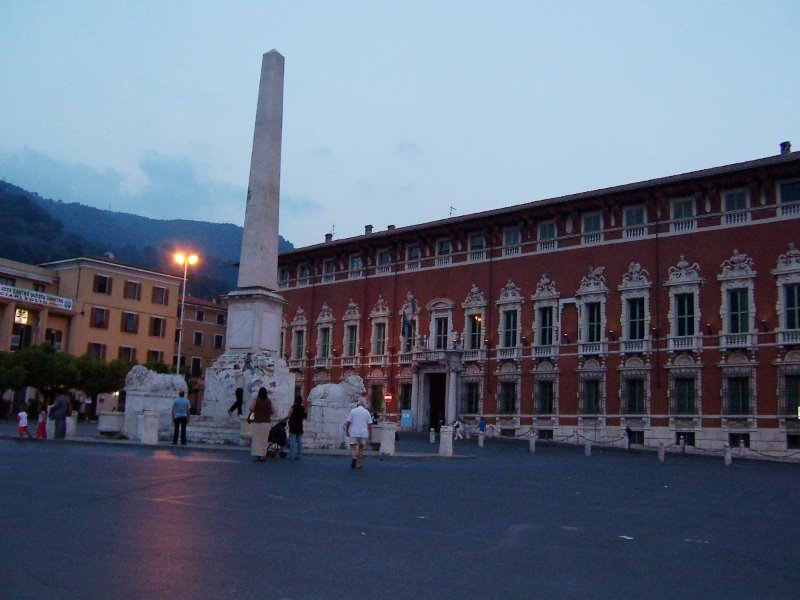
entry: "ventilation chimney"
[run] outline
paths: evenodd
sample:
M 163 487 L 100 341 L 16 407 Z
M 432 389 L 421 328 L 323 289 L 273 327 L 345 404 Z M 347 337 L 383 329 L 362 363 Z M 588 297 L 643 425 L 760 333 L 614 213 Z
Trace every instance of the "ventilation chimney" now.
M 789 141 L 785 141 L 780 144 L 780 154 L 787 154 L 791 153 L 791 142 Z
M 331 233 L 326 233 L 325 236 L 325 243 L 329 243 L 331 242 L 333 238 L 333 234 Z
M 372 234 L 373 226 L 374 225 L 365 225 L 365 235 L 367 235 Z
M 391 231 L 395 229 L 395 225 L 391 224 L 392 225 L 388 225 L 387 228 L 388 231 Z

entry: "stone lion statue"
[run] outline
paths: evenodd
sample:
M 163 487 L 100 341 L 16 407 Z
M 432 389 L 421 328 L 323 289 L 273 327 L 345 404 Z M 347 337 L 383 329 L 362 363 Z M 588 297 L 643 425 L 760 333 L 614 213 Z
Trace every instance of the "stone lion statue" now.
M 174 398 L 181 391 L 187 392 L 187 386 L 183 376 L 176 374 L 160 374 L 150 370 L 142 365 L 135 365 L 126 376 L 125 387 L 126 392 L 144 392 L 152 395 L 159 396 L 163 395 L 167 397 Z
M 328 383 L 315 386 L 308 395 L 308 403 L 310 407 L 317 406 L 331 408 L 352 408 L 358 401 L 366 395 L 366 391 L 362 378 L 356 375 L 349 375 L 340 382 L 335 384 Z

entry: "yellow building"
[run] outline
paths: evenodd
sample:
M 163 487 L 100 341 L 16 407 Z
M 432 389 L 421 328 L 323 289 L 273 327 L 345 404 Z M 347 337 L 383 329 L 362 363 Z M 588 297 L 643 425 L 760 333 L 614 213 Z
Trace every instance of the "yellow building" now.
M 44 269 L 56 274 L 59 295 L 72 300 L 72 323 L 62 349 L 76 356 L 87 354 L 103 360 L 119 359 L 128 361 L 172 363 L 181 278 L 140 267 L 120 263 L 111 259 L 82 257 L 43 264 Z
M 64 349 L 76 311 L 72 297 L 62 295 L 59 289 L 58 273 L 50 269 L 38 267 L 0 258 L 0 351 L 15 351 L 28 346 L 49 342 L 58 350 Z
M 187 367 L 190 375 L 190 401 L 199 411 L 204 395 L 204 380 L 205 370 L 210 367 L 214 360 L 224 353 L 227 316 L 227 304 L 209 301 L 187 295 L 185 302 L 185 309 L 183 323 L 184 335 L 180 354 L 182 367 Z M 175 354 L 172 364 L 176 363 L 178 346 L 178 333 L 176 329 L 175 340 Z M 178 315 L 180 318 L 180 306 Z

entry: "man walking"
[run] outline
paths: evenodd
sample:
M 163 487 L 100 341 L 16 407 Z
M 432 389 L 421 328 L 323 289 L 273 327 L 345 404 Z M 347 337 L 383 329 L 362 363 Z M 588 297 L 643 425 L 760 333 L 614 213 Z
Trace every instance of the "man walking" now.
M 347 418 L 345 426 L 345 433 L 348 438 L 351 457 L 351 469 L 362 468 L 363 455 L 365 446 L 371 434 L 372 419 L 369 411 L 365 408 L 366 400 L 362 398 L 359 400 L 358 405 L 351 410 Z M 356 447 L 359 449 L 356 454 Z
M 238 364 L 234 364 L 234 376 L 235 396 L 235 400 L 228 410 L 229 417 L 235 409 L 238 415 L 242 415 L 244 391 L 244 369 L 240 369 Z
M 176 446 L 180 430 L 181 445 L 186 445 L 187 441 L 186 436 L 186 430 L 190 408 L 190 402 L 184 397 L 185 393 L 181 390 L 178 397 L 173 401 L 172 410 L 172 415 L 174 426 L 174 431 L 172 444 Z
M 61 390 L 49 412 L 49 419 L 54 421 L 54 439 L 65 439 L 66 429 L 66 420 L 69 407 L 69 400 L 66 394 Z

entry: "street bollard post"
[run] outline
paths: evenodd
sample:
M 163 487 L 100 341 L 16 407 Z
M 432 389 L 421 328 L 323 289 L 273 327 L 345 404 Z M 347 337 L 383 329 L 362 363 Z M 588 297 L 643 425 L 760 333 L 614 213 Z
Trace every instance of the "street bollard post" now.
M 686 445 L 685 436 L 681 435 L 679 439 L 679 443 L 681 450 L 682 453 L 685 453 L 685 449 Z
M 724 464 L 727 466 L 731 465 L 732 459 L 730 446 L 727 444 L 725 445 L 724 456 Z
M 429 436 L 429 440 L 430 444 L 434 444 L 436 441 L 436 435 L 435 430 L 434 428 L 430 428 Z
M 663 442 L 660 442 L 659 445 L 658 454 L 658 458 L 660 462 L 664 462 L 665 458 L 665 447 Z
M 535 431 L 531 430 L 530 434 L 529 443 L 529 451 L 533 454 L 536 450 L 536 440 L 537 436 Z
M 592 452 L 592 444 L 591 440 L 587 439 L 586 439 L 584 444 L 585 446 L 585 456 L 591 456 Z
M 744 439 L 739 438 L 739 447 L 738 445 L 739 450 L 739 456 L 744 458 L 745 454 L 745 446 Z
M 478 435 L 478 447 L 483 449 L 484 445 L 484 432 L 479 430 Z

